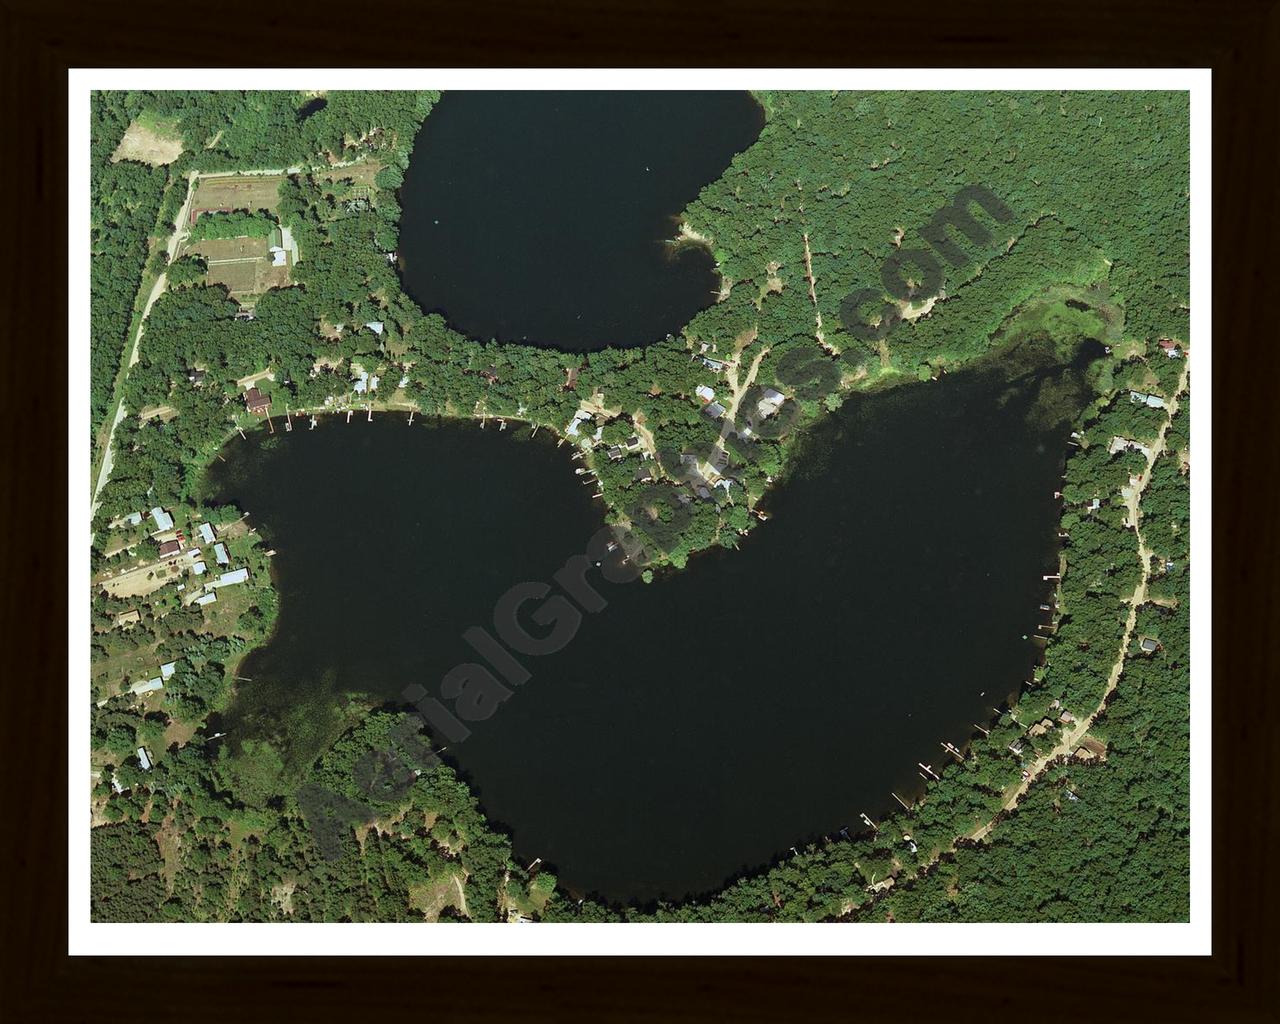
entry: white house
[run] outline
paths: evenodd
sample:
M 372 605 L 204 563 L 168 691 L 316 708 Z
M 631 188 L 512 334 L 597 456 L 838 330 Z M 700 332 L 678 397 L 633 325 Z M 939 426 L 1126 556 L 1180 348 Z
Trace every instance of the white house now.
M 174 520 L 170 514 L 160 507 L 155 507 L 150 512 L 151 517 L 155 523 L 157 531 L 164 531 L 172 529 L 174 525 Z
M 215 539 L 214 531 L 209 523 L 205 522 L 198 526 L 197 531 L 203 543 L 208 544 L 213 543 Z
M 773 388 L 764 388 L 762 397 L 757 401 L 757 412 L 762 418 L 766 418 L 775 413 L 785 400 L 785 396 Z
M 249 572 L 247 568 L 241 568 L 239 569 L 221 574 L 218 580 L 211 582 L 208 586 L 215 587 L 220 587 L 243 583 L 249 578 Z

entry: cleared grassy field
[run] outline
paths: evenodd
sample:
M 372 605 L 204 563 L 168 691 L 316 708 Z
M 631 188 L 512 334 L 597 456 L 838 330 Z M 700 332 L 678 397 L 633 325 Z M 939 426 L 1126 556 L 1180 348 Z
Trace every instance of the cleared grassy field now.
M 280 183 L 285 179 L 285 175 L 229 175 L 199 179 L 192 205 L 191 222 L 200 210 L 236 209 L 258 210 L 266 209 L 274 212 L 278 203 Z
M 316 180 L 331 182 L 350 180 L 356 185 L 373 186 L 375 177 L 383 166 L 379 161 L 371 159 L 354 165 L 315 173 Z
M 190 247 L 189 252 L 199 254 L 206 260 L 209 268 L 207 279 L 210 284 L 223 284 L 235 298 L 260 294 L 272 288 L 289 286 L 289 266 L 272 266 L 267 239 L 240 237 L 228 239 L 212 239 L 201 241 Z
M 246 585 L 219 588 L 217 601 L 203 608 L 206 631 L 215 636 L 230 636 L 236 632 L 238 619 L 250 606 L 250 591 Z
M 224 239 L 206 239 L 193 244 L 190 251 L 201 254 L 208 264 L 269 258 L 269 242 L 266 238 L 237 237 Z
M 243 262 L 229 262 L 210 266 L 207 279 L 210 284 L 220 284 L 226 286 L 233 297 L 257 293 L 257 266 L 260 261 L 245 261 Z
M 155 652 L 158 643 L 95 660 L 92 665 L 91 681 L 93 689 L 92 698 L 96 700 L 120 694 L 128 683 L 151 678 L 159 675 L 159 660 Z

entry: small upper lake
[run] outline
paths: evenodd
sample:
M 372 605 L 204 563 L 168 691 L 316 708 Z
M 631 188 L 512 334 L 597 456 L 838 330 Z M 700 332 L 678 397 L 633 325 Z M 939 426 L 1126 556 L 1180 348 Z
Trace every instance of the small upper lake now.
M 511 829 L 518 858 L 542 857 L 570 888 L 637 900 L 709 891 L 730 876 L 891 806 L 890 790 L 915 783 L 915 761 L 940 762 L 939 741 L 962 742 L 1032 670 L 1039 648 L 1030 640 L 1048 591 L 1040 576 L 1056 563 L 1057 500 L 1069 416 L 1083 401 L 1082 367 L 1037 366 L 1018 372 L 970 372 L 850 400 L 810 433 L 792 476 L 767 498 L 772 517 L 732 552 L 707 553 L 653 583 L 597 584 L 609 607 L 586 617 L 571 644 L 555 655 L 525 661 L 533 677 L 446 756 L 466 774 L 489 817 Z M 436 694 L 446 671 L 477 656 L 460 636 L 470 626 L 492 624 L 497 598 L 522 581 L 546 581 L 601 525 L 601 508 L 573 471 L 570 448 L 521 428 L 501 432 L 472 422 L 432 424 L 387 415 L 370 422 L 328 418 L 316 430 L 232 440 L 210 472 L 212 490 L 246 508 L 272 548 L 281 604 L 276 636 L 244 661 L 239 698 L 226 718 L 233 740 L 256 734 L 284 736 L 298 762 L 312 759 L 341 692 L 355 691 L 393 702 L 414 681 Z
M 399 198 L 403 209 L 399 250 L 405 289 L 425 311 L 440 311 L 456 329 L 480 340 L 518 341 L 573 350 L 639 346 L 680 330 L 697 311 L 711 304 L 721 284 L 711 254 L 702 246 L 673 246 L 679 215 L 705 185 L 719 177 L 734 155 L 752 145 L 763 125 L 763 112 L 746 92 L 502 92 L 446 92 L 421 128 Z

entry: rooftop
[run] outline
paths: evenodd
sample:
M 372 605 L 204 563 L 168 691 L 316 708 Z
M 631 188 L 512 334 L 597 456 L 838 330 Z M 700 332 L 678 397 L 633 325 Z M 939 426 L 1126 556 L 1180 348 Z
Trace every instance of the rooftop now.
M 224 573 L 215 581 L 210 586 L 225 586 L 237 584 L 247 581 L 249 573 L 247 568 L 241 568 L 236 570 Z

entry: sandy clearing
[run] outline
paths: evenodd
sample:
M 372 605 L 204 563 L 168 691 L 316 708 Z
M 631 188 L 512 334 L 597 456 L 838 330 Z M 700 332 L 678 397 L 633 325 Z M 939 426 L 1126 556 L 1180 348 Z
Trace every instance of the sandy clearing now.
M 114 163 L 127 160 L 143 163 L 152 166 L 167 165 L 177 159 L 185 149 L 181 139 L 161 134 L 149 128 L 145 128 L 135 121 L 131 123 L 110 159 Z

